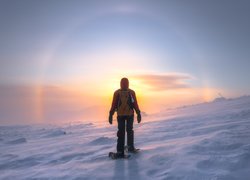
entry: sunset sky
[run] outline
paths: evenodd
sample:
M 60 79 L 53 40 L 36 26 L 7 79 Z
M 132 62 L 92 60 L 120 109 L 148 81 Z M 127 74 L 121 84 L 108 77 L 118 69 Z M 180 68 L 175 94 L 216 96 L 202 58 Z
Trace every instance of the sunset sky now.
M 95 120 L 106 121 L 113 93 L 119 86 L 119 82 L 122 77 L 128 77 L 130 81 L 130 87 L 136 91 L 141 109 L 148 114 L 157 112 L 167 108 L 213 100 L 220 93 L 226 97 L 233 97 L 250 94 L 250 22 L 250 1 L 222 0 L 202 1 L 198 0 L 180 1 L 93 1 L 63 1 L 55 0 L 51 1 L 1 0 L 0 8 L 0 124 L 10 124 L 76 121 L 86 121 L 90 122 Z

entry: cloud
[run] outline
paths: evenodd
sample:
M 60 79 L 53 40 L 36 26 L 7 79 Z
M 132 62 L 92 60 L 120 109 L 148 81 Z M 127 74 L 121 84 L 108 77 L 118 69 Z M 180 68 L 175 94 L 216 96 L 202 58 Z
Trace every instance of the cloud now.
M 67 122 L 77 120 L 83 120 L 87 119 L 98 120 L 106 116 L 103 111 L 105 109 L 98 106 L 92 106 L 96 102 L 90 95 L 84 94 L 79 94 L 78 90 L 72 91 L 64 87 L 48 85 L 39 86 L 31 85 L 0 85 L 0 125 L 5 124 L 15 124 L 42 123 L 50 123 Z
M 179 89 L 190 88 L 189 84 L 185 81 L 190 80 L 194 79 L 193 78 L 193 77 L 187 74 L 184 74 L 173 73 L 169 74 L 144 74 L 132 76 L 137 79 L 138 79 L 151 89 L 157 91 L 161 91 Z

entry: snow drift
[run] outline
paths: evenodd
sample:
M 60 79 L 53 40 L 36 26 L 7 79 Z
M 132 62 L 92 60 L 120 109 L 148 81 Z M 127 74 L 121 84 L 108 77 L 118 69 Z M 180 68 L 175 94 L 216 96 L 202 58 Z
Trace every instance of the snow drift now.
M 140 153 L 133 155 L 129 160 L 112 160 L 107 157 L 109 151 L 115 151 L 116 143 L 116 126 L 97 126 L 93 124 L 87 124 L 52 126 L 39 125 L 33 126 L 0 126 L 0 179 L 35 179 L 39 178 L 44 179 L 188 179 L 192 180 L 209 179 L 213 180 L 218 179 L 222 180 L 239 179 L 249 179 L 250 173 L 250 96 L 245 96 L 240 98 L 213 102 L 167 110 L 151 117 L 151 121 L 145 121 L 141 124 L 135 124 L 135 143 L 137 147 L 142 149 Z

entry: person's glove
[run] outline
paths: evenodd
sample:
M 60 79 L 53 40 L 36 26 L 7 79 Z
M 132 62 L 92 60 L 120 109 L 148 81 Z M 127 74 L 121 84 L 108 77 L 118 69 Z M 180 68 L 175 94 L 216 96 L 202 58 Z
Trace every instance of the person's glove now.
M 140 111 L 137 115 L 137 122 L 140 123 L 141 121 L 141 116 Z
M 110 112 L 109 117 L 109 123 L 112 124 L 113 118 L 113 116 Z

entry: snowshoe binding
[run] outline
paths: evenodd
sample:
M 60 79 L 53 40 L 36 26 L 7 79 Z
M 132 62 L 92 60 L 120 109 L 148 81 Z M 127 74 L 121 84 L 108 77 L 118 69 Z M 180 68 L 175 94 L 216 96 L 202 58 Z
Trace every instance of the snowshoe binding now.
M 126 152 L 131 153 L 137 153 L 141 150 L 133 147 L 125 146 L 124 148 Z
M 127 154 L 126 154 L 111 152 L 109 152 L 109 157 L 112 159 L 127 159 L 131 156 Z

